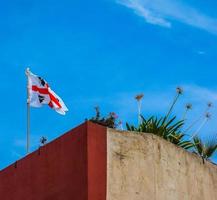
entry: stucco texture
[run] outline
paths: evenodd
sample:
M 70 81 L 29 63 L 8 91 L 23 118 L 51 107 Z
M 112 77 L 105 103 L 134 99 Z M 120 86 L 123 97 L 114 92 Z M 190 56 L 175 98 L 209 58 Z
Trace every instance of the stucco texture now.
M 127 132 L 119 132 L 108 128 L 107 135 L 107 200 L 217 200 L 217 166 L 208 162 L 204 164 L 199 157 L 180 148 L 158 137 L 151 134 L 139 134 Z

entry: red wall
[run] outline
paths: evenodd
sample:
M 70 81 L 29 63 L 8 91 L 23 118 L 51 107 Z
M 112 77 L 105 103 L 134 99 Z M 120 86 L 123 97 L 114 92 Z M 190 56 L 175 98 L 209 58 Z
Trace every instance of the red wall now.
M 106 200 L 106 128 L 88 122 L 70 131 L 64 135 L 24 158 L 18 161 L 16 165 L 14 164 L 5 169 L 0 172 L 0 200 Z
M 93 123 L 88 123 L 88 135 L 87 139 L 88 143 L 87 142 L 88 156 L 88 200 L 106 200 L 106 186 L 107 166 L 107 138 L 106 134 L 107 132 L 106 128 L 101 126 L 92 124 Z

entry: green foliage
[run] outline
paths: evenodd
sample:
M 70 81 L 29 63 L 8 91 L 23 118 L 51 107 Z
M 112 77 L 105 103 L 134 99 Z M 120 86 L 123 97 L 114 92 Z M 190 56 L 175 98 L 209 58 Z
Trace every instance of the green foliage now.
M 138 127 L 126 123 L 126 127 L 128 131 L 132 131 L 135 133 L 151 133 L 160 137 L 178 146 L 195 153 L 202 157 L 203 160 L 208 160 L 214 155 L 217 150 L 217 140 L 210 140 L 205 143 L 199 138 L 193 136 L 198 134 L 199 132 L 206 123 L 210 118 L 209 110 L 213 105 L 209 102 L 207 105 L 206 114 L 201 116 L 196 120 L 184 131 L 183 130 L 186 120 L 186 116 L 188 111 L 192 109 L 192 104 L 190 103 L 186 104 L 182 120 L 177 120 L 176 117 L 171 117 L 173 111 L 179 99 L 183 93 L 183 89 L 181 87 L 177 87 L 175 96 L 167 113 L 164 117 L 159 118 L 155 116 L 150 117 L 146 119 L 140 114 L 141 112 L 142 100 L 144 95 L 142 94 L 137 95 L 135 98 L 138 104 Z M 101 117 L 101 115 L 98 107 L 96 107 L 96 116 L 90 119 L 90 121 L 110 128 L 117 128 L 120 124 L 122 128 L 122 122 L 116 124 L 117 116 L 115 113 L 111 113 L 106 117 Z M 192 129 L 192 127 L 204 118 L 204 119 L 197 130 L 189 140 L 189 133 L 187 138 L 187 132 Z
M 194 151 L 193 152 L 197 154 L 204 160 L 210 160 L 210 158 L 214 155 L 217 150 L 217 141 L 214 139 L 210 139 L 205 142 L 204 142 L 197 136 L 193 138 L 194 147 Z
M 111 128 L 117 128 L 117 122 L 116 124 L 117 116 L 114 112 L 109 113 L 108 116 L 104 117 L 101 117 L 101 115 L 99 107 L 96 107 L 95 110 L 96 110 L 96 114 L 94 118 L 93 116 L 91 119 L 88 120 L 90 121 L 97 124 Z
M 165 117 L 158 118 L 153 116 L 147 119 L 146 119 L 142 116 L 141 115 L 142 120 L 141 124 L 140 124 L 137 129 L 136 127 L 132 125 L 126 124 L 127 130 L 132 131 L 147 133 L 151 133 L 163 138 L 168 141 L 177 145 L 185 149 L 188 149 L 193 147 L 192 141 L 184 140 L 185 134 L 182 133 L 181 130 L 184 124 L 184 120 L 176 121 L 176 117 L 174 117 L 171 119 L 167 120 L 167 116 Z

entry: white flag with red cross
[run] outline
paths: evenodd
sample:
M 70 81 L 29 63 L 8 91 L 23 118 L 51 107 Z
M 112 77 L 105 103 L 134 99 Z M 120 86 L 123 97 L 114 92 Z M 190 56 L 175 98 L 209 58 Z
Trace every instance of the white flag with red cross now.
M 40 77 L 34 74 L 28 69 L 27 68 L 26 73 L 28 77 L 28 102 L 31 107 L 40 107 L 47 104 L 50 107 L 60 114 L 65 115 L 68 110 L 68 109 L 61 98 L 56 94 L 51 89 L 46 81 Z

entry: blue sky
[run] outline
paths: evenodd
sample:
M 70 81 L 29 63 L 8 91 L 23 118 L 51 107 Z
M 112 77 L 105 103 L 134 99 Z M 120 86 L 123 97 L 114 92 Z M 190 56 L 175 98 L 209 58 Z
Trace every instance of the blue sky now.
M 115 111 L 124 122 L 129 121 L 136 124 L 136 103 L 133 96 L 142 91 L 145 95 L 142 110 L 145 117 L 154 114 L 160 115 L 165 113 L 173 97 L 176 86 L 180 85 L 186 90 L 173 113 L 181 116 L 185 103 L 189 102 L 193 103 L 193 109 L 188 117 L 191 122 L 206 109 L 206 103 L 211 100 L 216 106 L 211 110 L 212 118 L 201 131 L 201 136 L 206 137 L 217 133 L 216 117 L 217 109 L 217 59 L 217 2 L 209 0 L 205 1 L 199 0 L 110 0 L 75 1 L 64 0 L 60 1 L 36 0 L 9 0 L 0 2 L 0 60 L 2 85 L 0 85 L 1 95 L 0 102 L 2 106 L 1 112 L 0 149 L 0 165 L 1 169 L 25 155 L 26 119 L 26 78 L 24 72 L 28 65 L 34 73 L 46 79 L 54 91 L 61 96 L 70 110 L 66 116 L 59 115 L 46 106 L 40 109 L 31 109 L 31 135 L 32 151 L 38 147 L 40 137 L 44 135 L 50 141 L 84 121 L 84 119 L 94 115 L 94 106 L 99 105 L 103 113 Z

